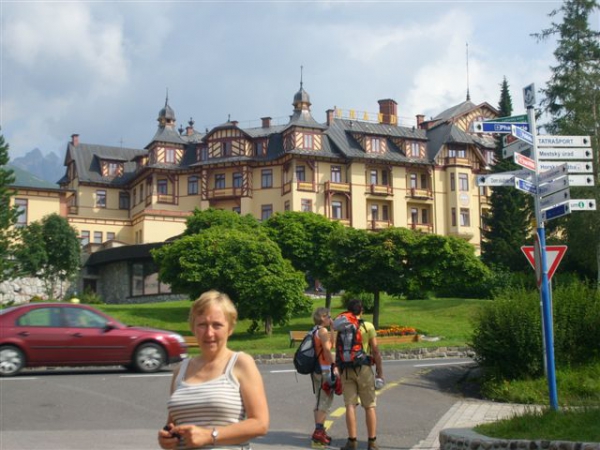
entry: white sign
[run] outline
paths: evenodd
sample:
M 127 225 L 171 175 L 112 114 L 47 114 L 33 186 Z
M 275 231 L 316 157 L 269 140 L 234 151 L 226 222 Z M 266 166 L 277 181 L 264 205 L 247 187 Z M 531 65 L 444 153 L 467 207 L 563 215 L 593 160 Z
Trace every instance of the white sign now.
M 571 211 L 597 210 L 596 209 L 596 199 L 571 199 L 569 203 Z
M 538 159 L 552 159 L 556 160 L 571 159 L 580 159 L 587 160 L 592 159 L 593 155 L 592 153 L 592 149 L 588 148 L 569 148 L 571 149 L 563 148 L 538 148 Z
M 521 153 L 529 151 L 533 148 L 531 145 L 525 142 L 517 140 L 507 145 L 503 149 L 503 158 L 507 158 L 511 156 L 516 153 Z
M 566 162 L 558 161 L 538 161 L 538 167 L 541 172 L 552 170 L 561 165 L 566 164 L 569 173 L 593 173 L 593 166 L 592 162 L 574 162 L 570 161 Z
M 477 177 L 476 181 L 478 186 L 514 186 L 514 177 L 517 176 L 521 178 L 527 179 L 531 179 L 533 175 L 529 170 L 518 170 L 514 171 L 510 171 L 491 174 L 481 175 Z
M 551 195 L 544 197 L 540 199 L 540 208 L 545 209 L 549 208 L 566 201 L 570 200 L 570 189 L 566 189 L 557 192 Z
M 591 143 L 590 136 L 564 136 L 542 135 L 537 135 L 537 143 L 538 147 L 591 147 Z
M 541 196 L 549 195 L 553 193 L 569 187 L 569 177 L 563 177 L 548 183 L 540 185 L 538 188 L 538 194 Z
M 515 153 L 513 156 L 514 160 L 515 163 L 530 170 L 535 171 L 536 165 L 534 160 L 519 153 Z
M 542 171 L 544 172 L 539 173 L 538 178 L 538 183 L 545 182 L 567 175 L 567 164 L 562 164 L 550 170 Z
M 570 186 L 594 186 L 595 184 L 593 175 L 569 175 L 568 177 Z

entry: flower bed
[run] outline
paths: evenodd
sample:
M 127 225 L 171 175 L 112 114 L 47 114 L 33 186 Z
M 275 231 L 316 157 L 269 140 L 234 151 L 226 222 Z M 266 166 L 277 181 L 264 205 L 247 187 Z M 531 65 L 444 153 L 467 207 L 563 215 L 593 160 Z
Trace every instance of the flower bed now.
M 412 327 L 393 325 L 391 327 L 383 328 L 377 330 L 378 337 L 391 336 L 407 336 L 416 335 L 417 333 L 416 329 Z

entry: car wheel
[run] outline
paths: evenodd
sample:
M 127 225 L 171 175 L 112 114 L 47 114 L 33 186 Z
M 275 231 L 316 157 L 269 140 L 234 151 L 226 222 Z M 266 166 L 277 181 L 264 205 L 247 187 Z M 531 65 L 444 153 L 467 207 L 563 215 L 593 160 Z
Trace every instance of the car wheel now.
M 25 365 L 25 357 L 23 352 L 19 348 L 12 346 L 2 346 L 0 349 L 0 376 L 9 376 L 16 375 Z
M 160 370 L 166 361 L 165 351 L 160 345 L 153 343 L 147 343 L 141 345 L 136 349 L 132 363 L 134 370 L 145 373 L 151 373 Z

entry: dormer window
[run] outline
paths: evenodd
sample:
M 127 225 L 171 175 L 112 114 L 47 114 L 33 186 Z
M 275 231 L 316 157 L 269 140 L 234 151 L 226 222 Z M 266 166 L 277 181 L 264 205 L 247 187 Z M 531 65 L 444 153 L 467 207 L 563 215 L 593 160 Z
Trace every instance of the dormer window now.
M 410 145 L 410 157 L 417 158 L 421 157 L 420 156 L 420 146 L 418 142 L 411 142 Z
M 113 176 L 117 175 L 118 171 L 118 167 L 119 165 L 115 162 L 109 162 L 108 165 L 108 176 Z
M 100 159 L 101 172 L 103 177 L 115 177 L 123 174 L 123 163 L 118 161 L 113 161 L 104 159 Z
M 223 142 L 222 145 L 222 156 L 225 157 L 231 156 L 232 151 L 232 147 L 230 142 Z
M 176 162 L 176 153 L 175 149 L 169 148 L 168 147 L 165 151 L 165 163 L 171 163 L 171 164 Z
M 307 149 L 312 150 L 314 147 L 314 139 L 312 134 L 304 134 L 303 137 L 303 149 Z
M 382 153 L 383 151 L 383 143 L 381 138 L 377 137 L 372 137 L 370 140 L 371 147 L 370 152 L 375 153 Z

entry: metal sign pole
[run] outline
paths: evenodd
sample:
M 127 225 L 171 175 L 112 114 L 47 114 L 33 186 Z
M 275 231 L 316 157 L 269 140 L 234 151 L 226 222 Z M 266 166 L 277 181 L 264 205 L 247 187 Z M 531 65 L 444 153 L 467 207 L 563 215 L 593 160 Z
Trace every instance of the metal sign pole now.
M 535 209 L 535 214 L 537 229 L 537 236 L 540 247 L 541 281 L 540 290 L 542 313 L 543 336 L 545 351 L 545 364 L 549 393 L 549 399 L 550 405 L 553 410 L 558 410 L 558 405 L 555 370 L 553 331 L 552 315 L 550 297 L 550 287 L 548 277 L 548 272 L 546 250 L 545 231 L 544 224 L 541 217 L 540 197 L 537 193 L 534 195 Z M 526 100 L 527 114 L 531 132 L 533 135 L 533 147 L 532 152 L 535 163 L 535 184 L 539 187 L 539 171 L 536 122 L 533 103 Z M 533 85 L 527 87 L 534 91 Z

